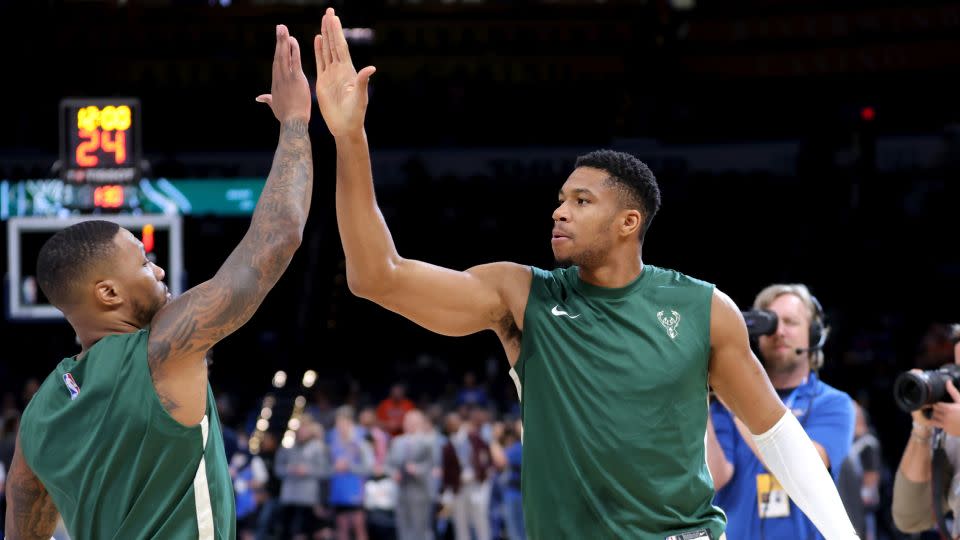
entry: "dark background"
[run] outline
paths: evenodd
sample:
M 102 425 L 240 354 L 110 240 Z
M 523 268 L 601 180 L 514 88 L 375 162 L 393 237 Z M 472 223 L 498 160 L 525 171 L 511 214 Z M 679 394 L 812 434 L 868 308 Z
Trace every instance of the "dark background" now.
M 229 6 L 173 0 L 146 2 L 0 2 L 2 65 L 0 151 L 0 179 L 47 178 L 57 150 L 58 102 L 69 96 L 133 96 L 142 100 L 143 149 L 156 177 L 266 176 L 278 133 L 275 119 L 254 97 L 269 90 L 275 23 L 285 23 L 304 46 L 311 43 L 327 4 L 337 8 L 345 26 L 373 29 L 373 41 L 352 44 L 355 63 L 376 65 L 367 125 L 375 162 L 379 199 L 401 254 L 460 269 L 498 259 L 551 267 L 549 236 L 555 196 L 578 154 L 603 146 L 630 150 L 650 163 L 660 182 L 664 203 L 644 246 L 644 261 L 712 281 L 746 310 L 759 290 L 772 282 L 806 282 L 824 305 L 832 328 L 822 377 L 867 405 L 890 467 L 896 466 L 910 422 L 890 401 L 894 375 L 917 364 L 929 367 L 951 360 L 937 324 L 958 321 L 957 203 L 960 199 L 960 111 L 956 81 L 960 59 L 960 3 L 923 1 L 857 2 L 700 0 L 688 11 L 664 1 L 550 2 L 234 2 Z M 333 209 L 333 144 L 315 107 L 311 126 L 316 168 L 313 208 L 303 246 L 283 279 L 248 325 L 216 347 L 211 379 L 217 391 L 234 395 L 240 412 L 256 409 L 274 371 L 315 369 L 334 404 L 345 398 L 351 384 L 376 403 L 395 379 L 407 380 L 415 397 L 437 399 L 468 370 L 477 371 L 505 410 L 514 399 L 499 344 L 492 333 L 455 339 L 436 336 L 347 292 Z M 19 393 L 27 377 L 42 377 L 75 349 L 67 323 L 2 323 L 0 390 Z M 184 223 L 188 286 L 211 276 L 245 231 L 248 219 L 189 216 Z M 467 153 L 456 173 L 430 163 L 458 160 Z M 308 49 L 302 56 L 309 79 L 316 71 Z

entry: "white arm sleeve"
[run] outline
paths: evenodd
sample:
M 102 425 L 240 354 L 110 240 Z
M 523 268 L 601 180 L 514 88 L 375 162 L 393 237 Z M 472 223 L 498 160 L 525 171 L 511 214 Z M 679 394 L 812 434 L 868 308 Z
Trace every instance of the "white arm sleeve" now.
M 782 418 L 767 432 L 753 437 L 766 465 L 796 504 L 814 524 L 826 540 L 849 540 L 858 538 L 845 510 L 835 485 L 815 447 L 793 414 L 788 409 Z

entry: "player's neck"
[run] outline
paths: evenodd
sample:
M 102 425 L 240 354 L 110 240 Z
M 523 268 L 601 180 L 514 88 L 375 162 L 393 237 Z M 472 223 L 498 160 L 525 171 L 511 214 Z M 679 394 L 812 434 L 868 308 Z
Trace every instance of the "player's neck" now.
M 86 355 L 87 351 L 102 338 L 108 335 L 132 333 L 138 331 L 140 328 L 127 321 L 107 319 L 100 321 L 74 324 L 72 320 L 71 322 L 81 346 L 81 353 L 77 356 L 81 358 Z
M 595 267 L 587 266 L 580 266 L 579 273 L 581 280 L 592 285 L 609 288 L 618 288 L 626 286 L 638 278 L 644 266 L 640 254 L 638 253 L 633 257 L 612 257 Z
M 780 372 L 768 372 L 769 378 L 774 389 L 786 389 L 798 387 L 808 380 L 810 374 L 810 370 L 809 366 L 798 366 L 790 371 Z

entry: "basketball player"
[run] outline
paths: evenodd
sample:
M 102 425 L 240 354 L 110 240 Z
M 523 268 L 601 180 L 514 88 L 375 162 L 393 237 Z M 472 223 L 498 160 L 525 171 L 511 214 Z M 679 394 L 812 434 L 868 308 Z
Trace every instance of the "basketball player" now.
M 525 521 L 531 538 L 549 540 L 567 538 L 665 540 L 717 539 L 724 533 L 724 515 L 711 504 L 713 485 L 704 459 L 708 382 L 755 435 L 766 464 L 829 540 L 856 538 L 833 483 L 808 437 L 779 399 L 749 346 L 746 326 L 734 302 L 710 284 L 641 262 L 641 243 L 661 201 L 655 178 L 645 164 L 626 154 L 602 150 L 582 157 L 560 191 L 551 243 L 557 260 L 575 266 L 549 271 L 502 261 L 457 272 L 399 256 L 375 199 L 369 153 L 364 128 L 368 82 L 375 68 L 354 69 L 338 17 L 328 8 L 314 43 L 318 69 L 317 96 L 321 113 L 337 144 L 336 204 L 350 290 L 437 333 L 458 336 L 489 329 L 497 333 L 519 382 L 525 431 L 522 479 Z
M 313 168 L 307 127 L 312 107 L 309 85 L 302 71 L 298 44 L 283 26 L 278 26 L 271 93 L 257 98 L 269 104 L 282 127 L 272 168 L 246 235 L 213 278 L 172 300 L 163 281 L 165 272 L 147 259 L 142 243 L 128 231 L 106 221 L 87 221 L 58 232 L 43 246 L 38 259 L 38 282 L 51 302 L 62 311 L 76 333 L 83 348 L 77 356 L 64 359 L 43 384 L 24 412 L 8 482 L 7 540 L 49 539 L 60 513 L 73 539 L 233 539 L 236 535 L 234 499 L 215 403 L 207 378 L 206 350 L 247 322 L 284 272 L 300 243 L 311 200 Z

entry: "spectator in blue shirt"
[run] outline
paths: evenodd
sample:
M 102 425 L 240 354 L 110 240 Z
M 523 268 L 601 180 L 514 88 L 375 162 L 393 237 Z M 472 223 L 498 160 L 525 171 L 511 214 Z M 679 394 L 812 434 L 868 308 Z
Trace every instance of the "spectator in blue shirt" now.
M 463 388 L 459 390 L 456 400 L 456 405 L 460 407 L 465 405 L 469 406 L 486 407 L 488 403 L 488 397 L 485 389 L 481 386 L 477 385 L 475 373 L 467 372 L 464 376 L 464 383 Z
M 501 477 L 503 484 L 503 512 L 506 525 L 508 540 L 526 540 L 525 528 L 523 518 L 521 494 L 521 475 L 522 447 L 520 435 L 522 428 L 520 420 L 516 420 L 513 425 L 507 426 L 502 437 L 506 463 L 506 467 Z
M 356 428 L 353 408 L 345 404 L 337 409 L 335 415 L 335 431 L 329 447 L 329 453 L 332 472 L 329 482 L 329 501 L 335 515 L 338 538 L 349 538 L 351 530 L 359 540 L 367 537 L 363 506 L 365 482 L 371 473 L 374 461 L 372 447 L 364 438 L 362 432 Z
M 853 441 L 855 412 L 852 399 L 846 394 L 822 382 L 816 373 L 823 361 L 822 349 L 827 330 L 823 325 L 823 310 L 805 285 L 771 285 L 759 293 L 753 308 L 773 311 L 779 319 L 775 334 L 759 337 L 756 345 L 771 382 L 785 404 L 795 415 L 813 442 L 835 482 Z M 754 442 L 746 427 L 719 402 L 711 404 L 708 428 L 708 463 L 717 491 L 714 503 L 725 511 L 728 521 L 726 536 L 731 539 L 771 540 L 788 538 L 794 540 L 823 539 L 815 526 L 789 498 L 761 461 Z

